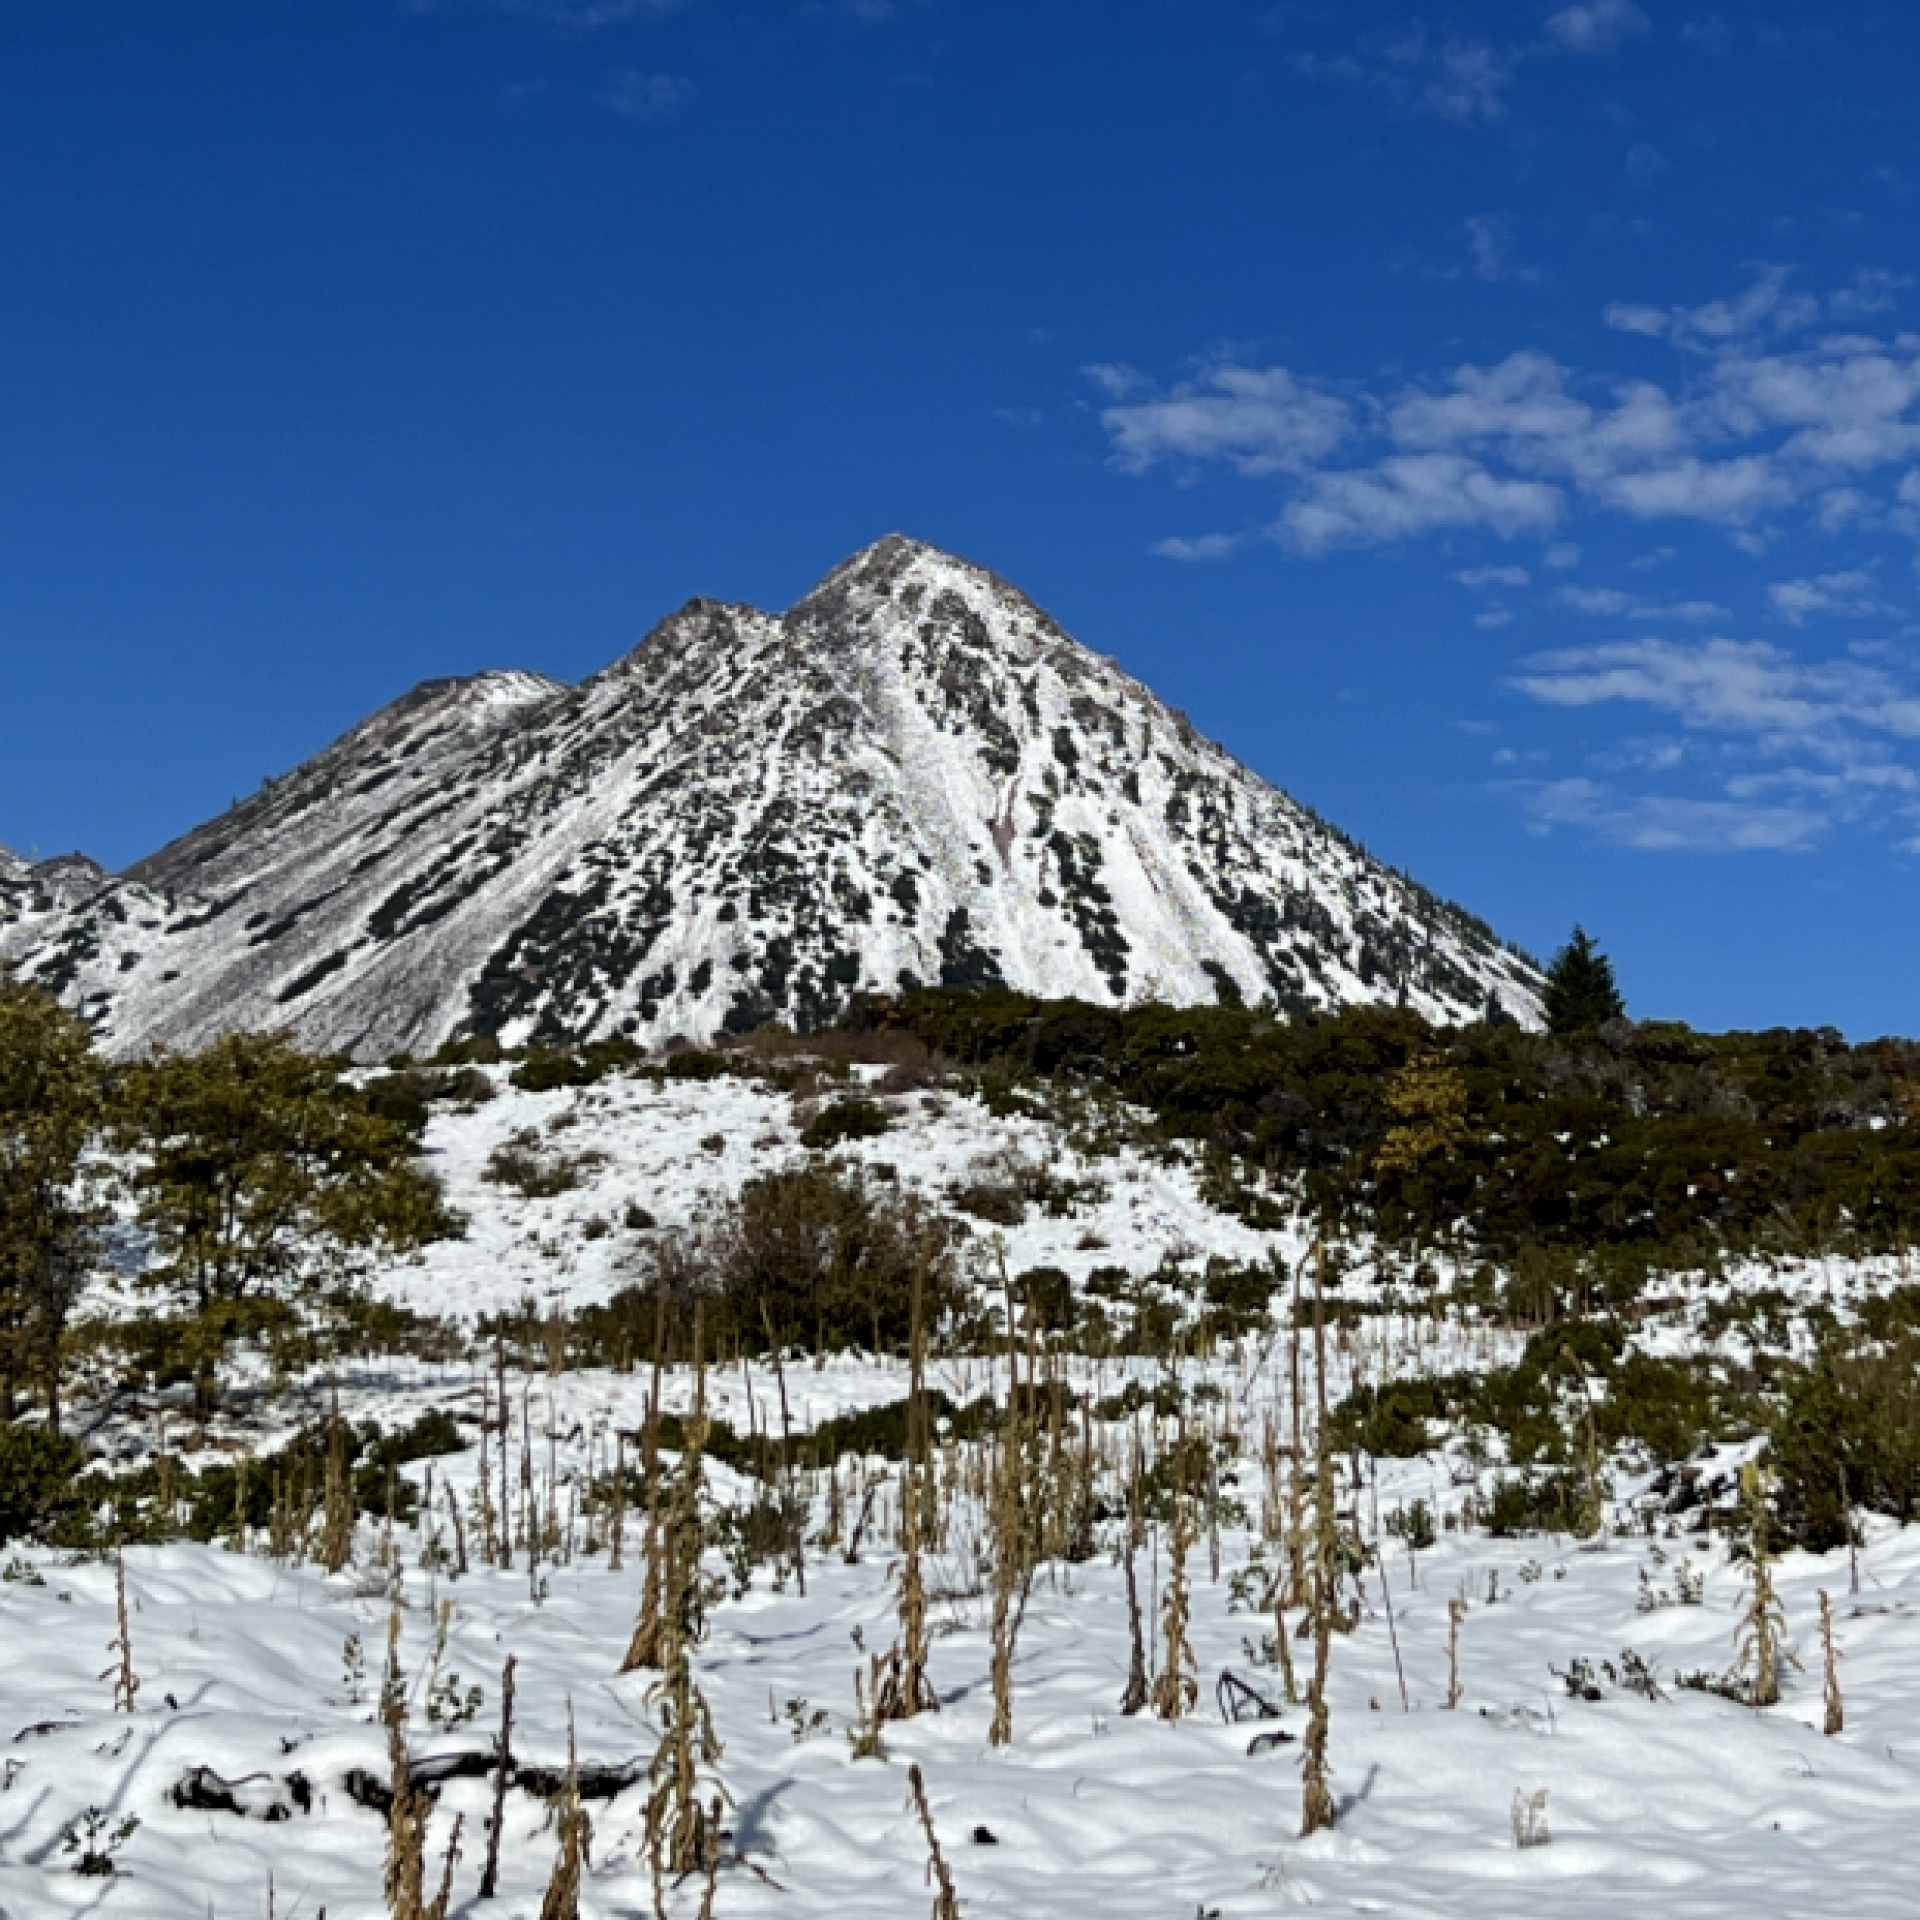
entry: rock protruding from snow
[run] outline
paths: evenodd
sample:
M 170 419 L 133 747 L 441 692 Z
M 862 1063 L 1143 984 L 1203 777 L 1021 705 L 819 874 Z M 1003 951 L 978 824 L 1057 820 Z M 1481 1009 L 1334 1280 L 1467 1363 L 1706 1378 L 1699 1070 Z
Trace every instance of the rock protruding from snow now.
M 577 689 L 526 673 L 426 682 L 288 775 L 84 897 L 39 875 L 0 885 L 0 952 L 87 1009 L 117 1049 L 201 1041 L 235 1025 L 289 1025 L 311 1044 L 373 1057 L 473 1034 L 520 1042 L 734 1032 L 776 1018 L 804 1027 L 830 1018 L 853 994 L 944 982 L 1120 1002 L 1271 998 L 1288 1010 L 1399 999 L 1439 1019 L 1537 1015 L 1538 971 L 1476 920 L 1387 868 L 1247 769 L 996 576 L 928 546 L 891 535 L 838 568 L 783 616 L 696 599 Z

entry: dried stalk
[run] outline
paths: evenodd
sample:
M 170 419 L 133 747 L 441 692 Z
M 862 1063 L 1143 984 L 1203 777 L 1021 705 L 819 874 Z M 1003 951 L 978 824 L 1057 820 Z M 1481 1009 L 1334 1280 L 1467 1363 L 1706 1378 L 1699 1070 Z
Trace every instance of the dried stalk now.
M 1333 1494 L 1333 1471 L 1326 1414 L 1325 1293 L 1325 1253 L 1323 1244 L 1317 1250 L 1314 1331 L 1315 1382 L 1317 1399 L 1314 1548 L 1310 1608 L 1314 1645 L 1314 1666 L 1308 1688 L 1309 1723 L 1303 1742 L 1303 1795 L 1301 1836 L 1305 1837 L 1337 1825 L 1338 1811 L 1329 1783 L 1329 1713 L 1326 1692 L 1335 1601 L 1336 1555 L 1336 1525 Z
M 502 1717 L 496 1745 L 493 1803 L 487 1830 L 487 1849 L 479 1893 L 480 1898 L 492 1898 L 496 1894 L 500 1846 L 504 1830 L 505 1798 L 512 1771 L 511 1742 L 516 1656 L 508 1654 L 502 1676 Z
M 1824 1703 L 1825 1708 L 1823 1731 L 1825 1736 L 1832 1737 L 1844 1731 L 1844 1710 L 1837 1670 L 1840 1653 L 1834 1638 L 1830 1599 L 1824 1588 L 1818 1592 L 1823 1659 Z
M 917 1763 L 910 1765 L 908 1778 L 912 1800 L 924 1832 L 929 1852 L 927 1878 L 936 1888 L 931 1920 L 961 1920 L 959 1901 L 933 1825 L 920 1768 Z
M 115 1638 L 109 1642 L 108 1652 L 116 1658 L 100 1677 L 113 1679 L 113 1703 L 115 1712 L 134 1713 L 141 1682 L 133 1666 L 123 1550 L 115 1548 L 115 1583 L 117 1630 Z

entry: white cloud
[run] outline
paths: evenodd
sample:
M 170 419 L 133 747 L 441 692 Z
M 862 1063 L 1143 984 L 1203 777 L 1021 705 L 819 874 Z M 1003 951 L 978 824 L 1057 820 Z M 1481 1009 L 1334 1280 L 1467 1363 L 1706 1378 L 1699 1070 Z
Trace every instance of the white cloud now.
M 1578 709 L 1610 704 L 1640 705 L 1667 714 L 1686 729 L 1739 736 L 1766 753 L 1815 759 L 1831 770 L 1882 765 L 1890 741 L 1920 740 L 1920 700 L 1883 667 L 1853 659 L 1808 663 L 1766 642 L 1717 639 L 1686 643 L 1650 638 L 1540 653 L 1510 682 L 1516 689 L 1549 706 Z
M 1889 611 L 1878 597 L 1876 584 L 1870 575 L 1860 570 L 1843 570 L 1807 578 L 1789 579 L 1773 583 L 1767 591 L 1776 611 L 1792 625 L 1799 626 L 1814 616 L 1869 617 Z
M 1880 508 L 1868 493 L 1858 487 L 1847 486 L 1827 489 L 1819 493 L 1814 504 L 1814 522 L 1823 532 L 1833 533 L 1859 523 L 1870 523 L 1880 516 Z
M 659 124 L 675 118 L 691 104 L 698 91 L 693 82 L 677 75 L 644 72 L 630 68 L 618 68 L 608 71 L 596 96 L 597 103 L 620 116 L 640 123 Z
M 1858 270 L 1849 286 L 1834 293 L 1828 303 L 1831 314 L 1839 320 L 1876 316 L 1892 308 L 1898 291 L 1912 285 L 1912 276 L 1895 274 L 1883 269 L 1870 268 Z
M 1673 602 L 1644 604 L 1633 609 L 1629 617 L 1637 621 L 1675 621 L 1691 625 L 1702 625 L 1729 621 L 1732 617 L 1731 610 L 1715 602 L 1702 599 L 1691 599 Z
M 1748 521 L 1771 508 L 1787 506 L 1795 496 L 1794 485 L 1769 457 L 1756 455 L 1715 462 L 1689 456 L 1659 466 L 1607 474 L 1598 488 L 1606 503 L 1640 519 L 1677 518 L 1732 524 Z
M 1508 95 L 1525 63 L 1542 55 L 1571 54 L 1596 57 L 1613 53 L 1626 39 L 1648 30 L 1651 23 L 1634 0 L 1568 0 L 1549 11 L 1538 36 L 1502 43 L 1478 36 L 1434 34 L 1420 18 L 1394 30 L 1365 34 L 1338 53 L 1302 51 L 1291 56 L 1295 69 L 1308 78 L 1363 88 L 1404 111 L 1423 112 L 1466 126 L 1492 125 L 1506 116 Z M 1329 9 L 1319 17 L 1337 20 L 1338 13 Z M 1266 23 L 1273 28 L 1281 22 L 1269 13 Z
M 1348 435 L 1351 413 L 1344 400 L 1301 380 L 1284 367 L 1258 368 L 1220 366 L 1162 396 L 1126 399 L 1103 410 L 1100 417 L 1112 437 L 1115 461 L 1125 470 L 1140 474 L 1161 461 L 1192 462 L 1222 460 L 1243 475 L 1255 477 L 1308 470 L 1329 455 Z M 1141 384 L 1129 368 L 1091 367 L 1086 373 L 1111 396 L 1133 395 Z
M 1094 363 L 1081 368 L 1082 373 L 1110 398 L 1120 399 L 1144 390 L 1150 385 L 1145 376 L 1135 369 L 1123 363 Z
M 1631 847 L 1788 848 L 1807 846 L 1842 824 L 1891 819 L 1909 836 L 1920 813 L 1920 773 L 1909 763 L 1920 737 L 1920 700 L 1899 671 L 1900 658 L 1806 660 L 1766 643 L 1716 639 L 1690 643 L 1650 639 L 1552 651 L 1533 656 L 1510 683 L 1519 693 L 1572 715 L 1618 708 L 1659 716 L 1680 734 L 1633 738 L 1589 756 L 1605 772 L 1636 775 L 1639 792 L 1577 776 L 1532 788 L 1527 803 L 1537 825 L 1579 827 Z
M 1227 558 L 1244 544 L 1244 536 L 1217 533 L 1193 537 L 1169 537 L 1153 543 L 1149 550 L 1157 556 L 1188 562 L 1208 562 Z
M 1426 106 L 1441 117 L 1467 124 L 1497 120 L 1506 112 L 1503 95 L 1513 76 L 1512 61 L 1486 42 L 1449 42 L 1440 49 L 1421 96 Z
M 1564 509 L 1560 490 L 1540 482 L 1499 477 L 1477 462 L 1454 453 L 1394 454 L 1370 468 L 1312 474 L 1283 512 L 1274 530 L 1284 545 L 1301 554 L 1319 554 L 1338 548 L 1385 543 L 1444 528 L 1485 528 L 1504 538 L 1550 529 Z
M 1920 452 L 1920 422 L 1911 417 L 1920 395 L 1920 342 L 1909 340 L 1890 348 L 1871 340 L 1843 337 L 1795 355 L 1733 355 L 1720 362 L 1713 372 L 1713 396 L 1733 432 L 1751 433 L 1774 427 L 1790 429 L 1781 451 L 1811 464 L 1856 471 L 1910 459 Z
M 1537 269 L 1518 263 L 1513 257 L 1513 239 L 1511 222 L 1504 215 L 1490 214 L 1469 218 L 1465 224 L 1469 256 L 1475 277 L 1493 283 L 1537 284 L 1543 278 Z
M 1731 619 L 1730 609 L 1708 600 L 1651 601 L 1615 588 L 1597 588 L 1569 585 L 1561 588 L 1557 597 L 1561 603 L 1582 614 L 1607 617 L 1625 617 L 1637 622 L 1659 621 L 1698 625 Z
M 1505 94 L 1514 79 L 1516 55 L 1482 39 L 1434 39 L 1418 21 L 1402 31 L 1365 36 L 1347 52 L 1330 56 L 1306 52 L 1293 56 L 1294 68 L 1310 79 L 1336 81 L 1369 89 L 1406 111 L 1425 112 L 1465 125 L 1492 123 L 1505 116 Z
M 1651 22 L 1633 0 L 1581 0 L 1558 9 L 1544 22 L 1547 38 L 1564 51 L 1591 56 L 1610 54 L 1628 37 L 1649 30 Z
M 1717 527 L 1740 551 L 1764 556 L 1793 521 L 1829 532 L 1892 525 L 1920 542 L 1920 334 L 1807 331 L 1824 303 L 1789 291 L 1784 269 L 1768 268 L 1734 298 L 1686 307 L 1607 309 L 1613 326 L 1682 349 L 1667 380 L 1580 369 L 1532 347 L 1435 375 L 1352 392 L 1299 368 L 1221 361 L 1163 391 L 1123 364 L 1086 368 L 1106 402 L 1099 410 L 1116 466 L 1135 475 L 1167 463 L 1187 476 L 1208 465 L 1281 484 L 1275 536 L 1305 555 L 1477 526 L 1504 536 L 1554 533 L 1571 513 L 1585 509 L 1644 523 L 1690 521 Z M 1706 619 L 1704 601 L 1674 618 Z
M 1585 829 L 1611 844 L 1650 851 L 1802 851 L 1817 843 L 1829 826 L 1827 815 L 1807 807 L 1761 805 L 1730 799 L 1711 800 L 1667 795 L 1621 795 L 1590 779 L 1575 778 L 1541 784 L 1528 795 L 1528 810 L 1541 830 L 1567 826 Z
M 1654 337 L 1670 337 L 1677 343 L 1701 349 L 1764 332 L 1791 332 L 1813 325 L 1821 318 L 1822 304 L 1814 296 L 1788 291 L 1789 269 L 1778 265 L 1763 266 L 1752 284 L 1739 295 L 1698 305 L 1666 308 L 1629 302 L 1613 302 L 1602 311 L 1605 322 L 1617 330 Z
M 1526 568 L 1514 565 L 1486 565 L 1455 572 L 1451 577 L 1458 583 L 1469 588 L 1476 589 L 1496 586 L 1518 588 L 1529 584 L 1530 576 Z
M 1440 448 L 1498 439 L 1512 444 L 1566 442 L 1587 431 L 1593 418 L 1591 407 L 1568 394 L 1568 371 L 1546 355 L 1526 349 L 1490 367 L 1463 366 L 1455 371 L 1448 388 L 1438 393 L 1411 388 L 1391 404 L 1386 421 L 1390 437 L 1401 447 Z
M 1671 330 L 1671 317 L 1666 310 L 1640 304 L 1616 302 L 1608 305 L 1603 312 L 1604 322 L 1617 330 L 1649 337 L 1662 337 Z
M 1608 616 L 1624 613 L 1633 605 L 1633 597 L 1616 589 L 1601 589 L 1569 585 L 1561 588 L 1558 597 L 1562 603 L 1578 612 L 1591 615 Z

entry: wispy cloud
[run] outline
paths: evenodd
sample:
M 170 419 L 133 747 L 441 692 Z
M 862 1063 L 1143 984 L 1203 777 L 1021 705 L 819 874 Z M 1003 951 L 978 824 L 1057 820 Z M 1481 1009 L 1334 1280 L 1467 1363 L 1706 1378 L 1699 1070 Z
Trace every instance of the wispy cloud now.
M 1592 57 L 1612 54 L 1626 39 L 1649 30 L 1652 23 L 1634 0 L 1582 0 L 1577 4 L 1567 4 L 1549 15 L 1543 30 L 1548 41 L 1563 51 Z
M 1619 590 L 1568 585 L 1561 588 L 1557 597 L 1561 603 L 1577 612 L 1590 615 L 1605 616 L 1624 613 L 1633 603 L 1633 597 Z
M 1355 393 L 1296 368 L 1223 363 L 1163 393 L 1128 368 L 1089 369 L 1109 402 L 1100 413 L 1118 466 L 1134 475 L 1168 462 L 1190 471 L 1214 462 L 1250 478 L 1279 477 L 1287 491 L 1270 531 L 1298 554 L 1411 538 L 1435 530 L 1480 526 L 1506 537 L 1551 532 L 1576 505 L 1642 522 L 1691 521 L 1717 526 L 1756 548 L 1768 523 L 1795 512 L 1827 530 L 1878 516 L 1920 532 L 1920 480 L 1902 471 L 1920 458 L 1920 337 L 1811 330 L 1832 305 L 1790 290 L 1783 274 L 1770 268 L 1738 297 L 1689 308 L 1609 308 L 1613 325 L 1680 348 L 1672 380 L 1583 372 L 1533 348 L 1394 388 Z
M 619 116 L 642 124 L 660 124 L 679 117 L 698 95 L 693 81 L 674 74 L 650 73 L 630 68 L 610 69 L 595 97 L 600 105 Z
M 1860 741 L 1868 736 L 1920 741 L 1920 699 L 1881 667 L 1851 658 L 1810 664 L 1766 642 L 1717 639 L 1686 643 L 1651 638 L 1544 652 L 1534 656 L 1511 684 L 1536 700 L 1564 708 L 1623 702 L 1657 708 L 1686 727 L 1746 735 L 1770 751 L 1817 754 L 1845 761 L 1856 757 Z
M 1718 639 L 1687 643 L 1652 638 L 1538 653 L 1509 684 L 1538 703 L 1568 711 L 1618 707 L 1656 717 L 1681 730 L 1676 738 L 1631 741 L 1610 757 L 1644 776 L 1691 776 L 1692 791 L 1632 790 L 1584 777 L 1545 783 L 1529 792 L 1528 808 L 1541 825 L 1581 826 L 1623 844 L 1647 847 L 1791 848 L 1809 846 L 1837 826 L 1878 814 L 1909 824 L 1920 811 L 1920 775 L 1912 763 L 1920 737 L 1920 695 L 1894 667 L 1855 657 L 1807 662 L 1765 642 Z
M 1874 578 L 1862 570 L 1843 570 L 1806 578 L 1790 579 L 1772 583 L 1767 592 L 1776 611 L 1792 625 L 1799 626 L 1816 616 L 1871 617 L 1890 611 L 1880 598 Z
M 1477 278 L 1492 283 L 1536 284 L 1543 278 L 1538 270 L 1515 260 L 1512 224 L 1504 215 L 1491 214 L 1471 217 L 1465 224 L 1468 252 L 1473 272 Z
M 1427 112 L 1465 126 L 1499 121 L 1506 112 L 1505 94 L 1514 77 L 1514 55 L 1483 39 L 1434 36 L 1418 21 L 1393 34 L 1365 36 L 1346 51 L 1329 56 L 1305 51 L 1294 56 L 1294 67 L 1309 79 L 1343 82 L 1373 91 L 1404 111 Z
M 1813 847 L 1825 834 L 1830 823 L 1820 810 L 1800 806 L 1755 804 L 1737 800 L 1707 800 L 1667 795 L 1623 795 L 1610 786 L 1582 777 L 1540 783 L 1527 791 L 1528 813 L 1542 832 L 1561 826 L 1582 829 L 1611 844 L 1649 851 L 1802 851 Z
M 1506 118 L 1509 94 L 1526 63 L 1542 55 L 1609 56 L 1631 38 L 1650 29 L 1651 22 L 1634 0 L 1574 0 L 1548 11 L 1537 36 L 1501 42 L 1476 34 L 1437 32 L 1418 17 L 1391 31 L 1367 33 L 1336 51 L 1301 51 L 1292 56 L 1295 69 L 1309 79 L 1346 84 L 1374 94 L 1401 111 L 1430 114 L 1463 126 L 1485 126 Z M 1291 15 L 1269 14 L 1268 25 L 1284 29 Z
M 1185 562 L 1209 562 L 1229 558 L 1244 542 L 1244 536 L 1215 533 L 1191 538 L 1169 537 L 1154 543 L 1149 550 L 1158 556 Z
M 1790 270 L 1776 263 L 1764 266 L 1750 286 L 1736 296 L 1692 306 L 1661 307 L 1624 302 L 1609 304 L 1602 317 L 1617 330 L 1654 337 L 1666 337 L 1684 345 L 1705 348 L 1767 332 L 1786 333 L 1810 327 L 1822 317 L 1821 302 L 1811 295 L 1789 289 Z

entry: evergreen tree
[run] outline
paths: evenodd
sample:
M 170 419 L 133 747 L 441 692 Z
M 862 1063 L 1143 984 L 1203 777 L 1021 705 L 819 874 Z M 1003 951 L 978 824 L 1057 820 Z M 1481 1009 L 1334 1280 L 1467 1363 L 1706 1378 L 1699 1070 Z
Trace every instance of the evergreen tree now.
M 458 1232 L 458 1222 L 444 1210 L 437 1182 L 418 1160 L 416 1136 L 343 1079 L 335 1063 L 303 1053 L 283 1034 L 235 1033 L 194 1055 L 160 1053 L 125 1070 L 118 1117 L 123 1146 L 134 1156 L 133 1182 L 142 1222 L 153 1236 L 156 1258 L 142 1279 L 180 1310 L 202 1410 L 212 1405 L 217 1362 L 233 1341 L 295 1325 L 303 1308 L 343 1297 L 373 1261 Z
M 89 1156 L 102 1124 L 106 1077 L 85 1021 L 43 990 L 0 973 L 0 1419 L 14 1419 L 22 1391 L 36 1388 L 43 1397 L 50 1427 L 57 1431 L 68 1318 L 87 1273 L 99 1255 L 99 1232 L 105 1220 L 100 1164 Z
M 1624 1016 L 1625 1009 L 1611 962 L 1578 923 L 1570 939 L 1553 958 L 1546 975 L 1544 1006 L 1549 1031 L 1557 1036 L 1591 1032 L 1610 1019 Z

